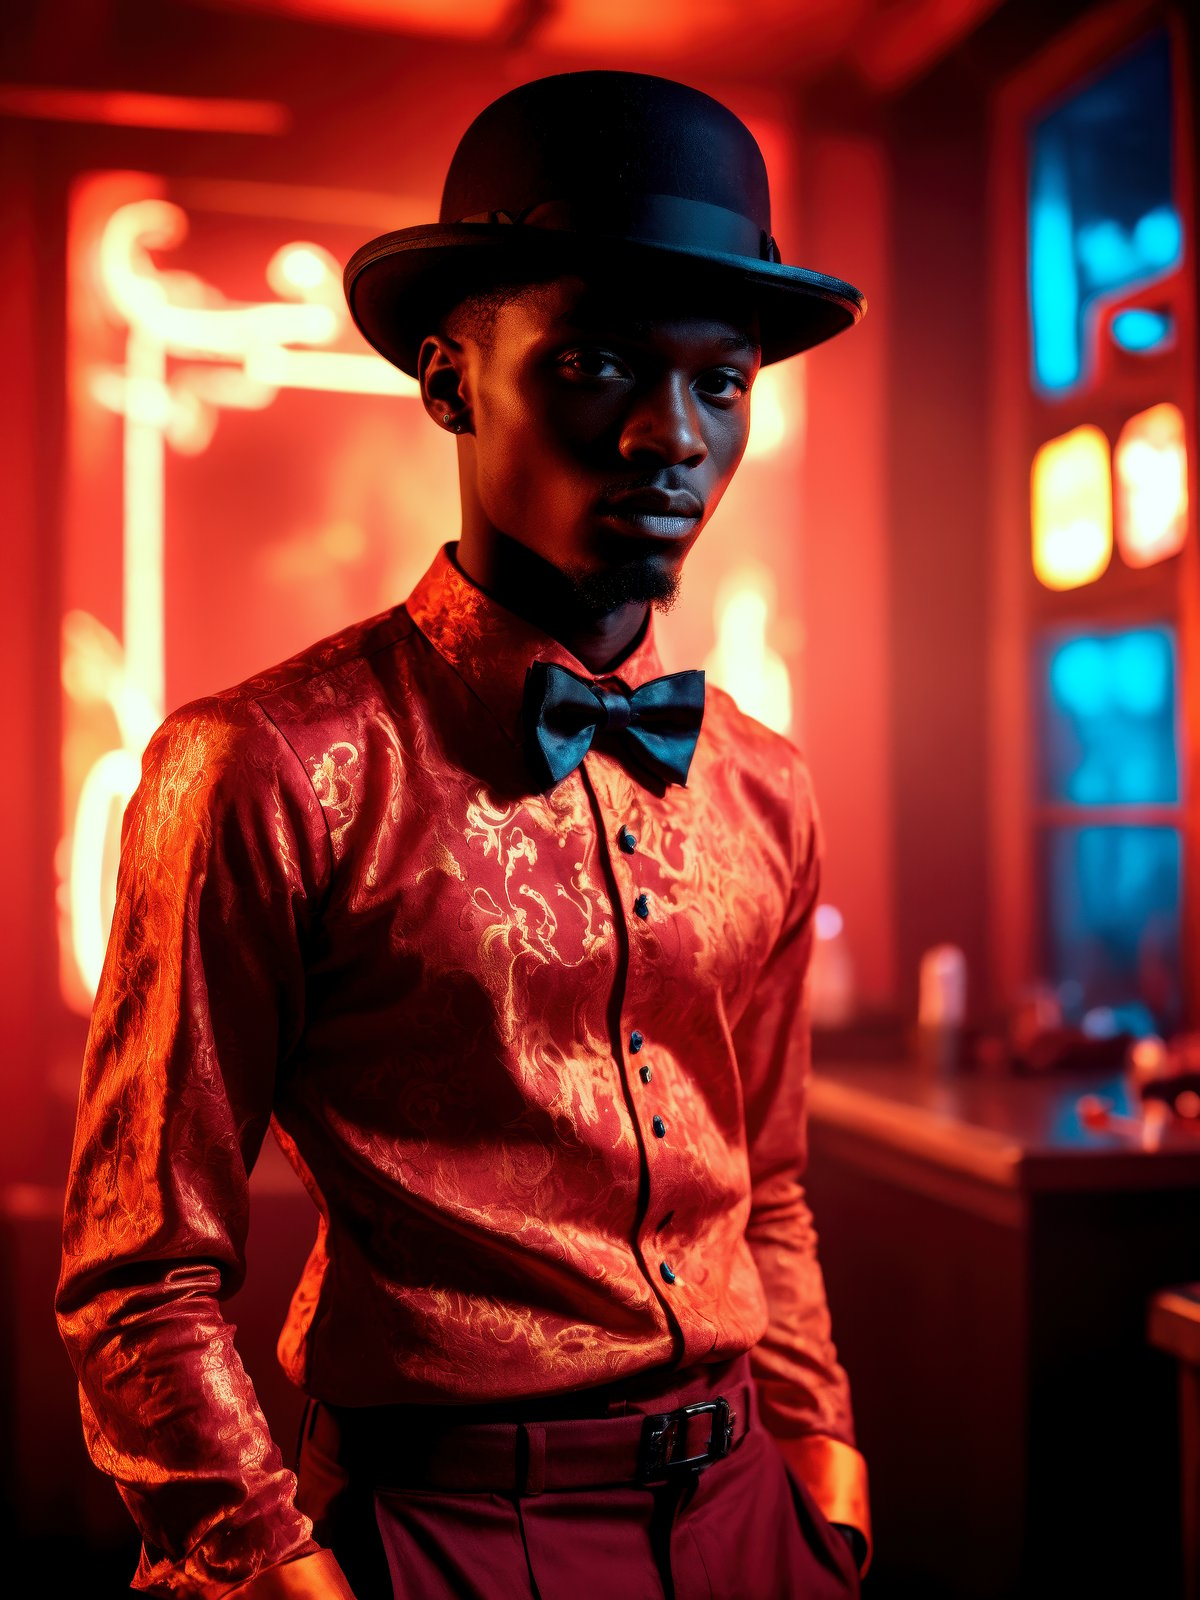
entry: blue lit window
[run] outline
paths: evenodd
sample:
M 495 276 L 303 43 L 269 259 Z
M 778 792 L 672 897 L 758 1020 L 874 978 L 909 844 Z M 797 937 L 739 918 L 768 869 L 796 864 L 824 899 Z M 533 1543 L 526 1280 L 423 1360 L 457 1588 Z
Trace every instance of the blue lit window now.
M 1176 675 L 1174 629 L 1164 626 L 1113 633 L 1077 633 L 1058 640 L 1049 648 L 1043 679 L 1042 751 L 1043 800 L 1084 806 L 1178 802 L 1179 794 L 1176 737 Z
M 1168 36 L 1161 32 L 1034 125 L 1031 134 L 1029 212 L 1029 286 L 1034 381 L 1043 392 L 1056 393 L 1071 389 L 1088 375 L 1094 314 L 1099 301 L 1163 278 L 1179 265 L 1183 252 L 1182 224 L 1174 199 L 1171 74 Z M 1171 318 L 1162 312 L 1130 310 L 1114 319 L 1113 338 L 1125 348 L 1147 354 L 1171 341 Z
M 1039 758 L 1041 811 L 1043 968 L 1058 987 L 1068 1021 L 1140 1034 L 1175 1031 L 1182 1023 L 1180 964 L 1181 829 L 1180 782 L 1177 730 L 1178 670 L 1175 628 L 1162 624 L 1115 631 L 1054 629 L 1039 647 Z
M 1180 920 L 1181 842 L 1178 830 L 1164 827 L 1055 827 L 1045 831 L 1043 877 L 1048 893 L 1046 922 L 1048 975 L 1060 984 L 1060 994 L 1073 1000 L 1064 1007 L 1070 1020 L 1077 1023 L 1100 1011 L 1112 1011 L 1114 1031 L 1170 1033 L 1180 1026 L 1182 1015 L 1180 985 Z

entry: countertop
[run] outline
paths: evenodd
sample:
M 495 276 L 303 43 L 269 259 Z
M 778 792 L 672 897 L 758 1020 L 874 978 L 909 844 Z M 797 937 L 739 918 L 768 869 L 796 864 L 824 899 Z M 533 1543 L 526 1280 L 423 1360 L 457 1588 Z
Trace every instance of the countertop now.
M 1016 1192 L 1200 1187 L 1200 1134 L 1178 1124 L 1158 1124 L 1140 1116 L 1123 1074 L 1071 1072 L 1041 1079 L 964 1074 L 938 1078 L 908 1062 L 815 1062 L 808 1100 L 810 1128 L 834 1139 L 844 1152 L 848 1140 L 978 1184 Z M 1114 1121 L 1103 1129 L 1086 1125 L 1079 1111 L 1080 1097 L 1091 1094 L 1110 1102 Z

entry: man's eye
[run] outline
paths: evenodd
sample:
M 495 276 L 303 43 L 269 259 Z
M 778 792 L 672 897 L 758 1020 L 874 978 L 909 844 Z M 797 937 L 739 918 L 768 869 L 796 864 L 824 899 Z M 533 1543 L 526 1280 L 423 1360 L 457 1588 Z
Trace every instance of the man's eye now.
M 612 375 L 607 369 L 617 370 L 621 365 L 615 357 L 608 353 L 597 349 L 580 349 L 566 352 L 560 359 L 560 365 L 583 377 L 602 377 Z
M 728 370 L 717 370 L 705 375 L 701 382 L 713 385 L 708 391 L 715 398 L 733 398 L 748 391 L 750 385 L 740 372 Z

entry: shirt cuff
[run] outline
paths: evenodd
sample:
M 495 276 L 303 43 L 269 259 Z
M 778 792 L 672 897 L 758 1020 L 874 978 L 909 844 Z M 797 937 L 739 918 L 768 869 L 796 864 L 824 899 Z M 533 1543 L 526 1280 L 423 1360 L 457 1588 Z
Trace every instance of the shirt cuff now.
M 846 1524 L 858 1530 L 866 1541 L 867 1553 L 861 1569 L 863 1575 L 869 1569 L 873 1552 L 866 1461 L 855 1448 L 829 1436 L 815 1434 L 792 1438 L 776 1438 L 776 1443 L 787 1462 L 809 1491 L 828 1522 Z
M 355 1600 L 352 1590 L 332 1552 L 326 1548 L 315 1552 L 269 1566 L 223 1595 L 221 1600 Z

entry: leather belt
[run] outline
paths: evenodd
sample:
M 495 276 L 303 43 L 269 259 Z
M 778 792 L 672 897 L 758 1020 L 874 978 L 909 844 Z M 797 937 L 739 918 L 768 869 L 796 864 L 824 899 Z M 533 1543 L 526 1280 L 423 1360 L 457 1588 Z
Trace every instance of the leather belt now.
M 305 1427 L 320 1452 L 342 1463 L 353 1478 L 367 1478 L 378 1488 L 441 1488 L 451 1490 L 483 1490 L 528 1496 L 545 1490 L 666 1482 L 688 1472 L 698 1472 L 729 1454 L 759 1419 L 754 1383 L 746 1382 L 718 1394 L 658 1412 L 633 1411 L 623 1415 L 470 1423 L 411 1421 L 403 1407 L 347 1408 L 314 1404 Z

